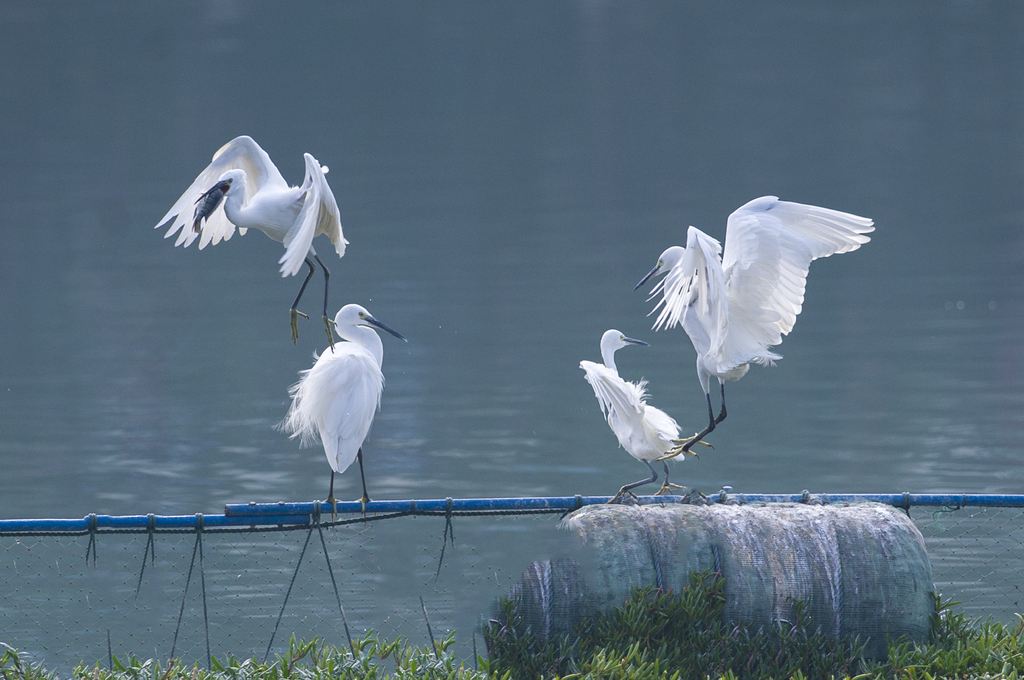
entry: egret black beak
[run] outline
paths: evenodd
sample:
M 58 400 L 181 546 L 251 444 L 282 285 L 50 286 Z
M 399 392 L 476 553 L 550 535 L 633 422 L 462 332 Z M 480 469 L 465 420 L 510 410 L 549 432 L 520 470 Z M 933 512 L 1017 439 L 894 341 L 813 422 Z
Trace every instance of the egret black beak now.
M 405 337 L 395 330 L 371 316 L 368 316 L 363 320 L 368 324 L 386 332 L 407 343 L 408 341 Z
M 652 277 L 658 273 L 661 267 L 660 268 L 660 263 L 654 266 L 634 287 L 634 291 L 638 289 L 642 286 Z
M 645 341 L 628 337 L 623 337 L 623 342 L 636 345 L 643 346 L 649 346 L 649 343 Z

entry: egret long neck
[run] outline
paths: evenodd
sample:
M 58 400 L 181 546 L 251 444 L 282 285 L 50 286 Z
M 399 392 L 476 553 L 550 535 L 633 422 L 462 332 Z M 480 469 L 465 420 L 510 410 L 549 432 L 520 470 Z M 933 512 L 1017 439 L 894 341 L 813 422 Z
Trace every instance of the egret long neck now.
M 344 329 L 339 329 L 339 333 L 343 338 L 361 346 L 365 349 L 370 352 L 375 359 L 378 367 L 382 367 L 383 351 L 383 345 L 381 339 L 375 331 L 365 327 L 352 325 Z
M 615 353 L 617 349 L 604 340 L 602 340 L 601 347 L 601 352 L 604 365 L 608 368 L 617 371 L 617 369 L 614 358 Z
M 237 226 L 247 226 L 247 212 L 244 205 L 244 201 L 246 194 L 246 178 L 243 172 L 234 182 L 225 199 L 224 208 L 227 219 Z

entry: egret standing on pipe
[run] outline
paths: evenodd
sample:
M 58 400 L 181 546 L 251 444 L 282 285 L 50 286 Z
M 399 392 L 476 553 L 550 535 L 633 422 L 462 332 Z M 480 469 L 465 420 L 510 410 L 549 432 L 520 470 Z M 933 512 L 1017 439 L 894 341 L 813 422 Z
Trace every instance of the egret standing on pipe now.
M 658 312 L 654 330 L 682 325 L 697 353 L 697 376 L 707 401 L 709 420 L 707 428 L 687 439 L 679 440 L 666 457 L 684 454 L 726 418 L 724 382 L 743 378 L 752 363 L 769 366 L 783 357 L 769 350 L 791 331 L 802 306 L 809 265 L 815 259 L 856 250 L 871 239 L 866 235 L 874 230 L 872 219 L 824 208 L 779 200 L 772 195 L 751 200 L 728 217 L 724 255 L 719 242 L 691 225 L 688 230 L 686 247 L 674 246 L 663 251 L 656 264 L 634 287 L 639 288 L 656 274 L 667 274 L 653 289 L 651 297 L 662 295 L 651 314 Z M 721 388 L 721 410 L 716 418 L 711 405 L 710 378 L 717 377 Z
M 333 506 L 335 501 L 333 491 L 335 474 L 343 472 L 358 458 L 363 490 L 361 500 L 365 505 L 369 500 L 363 467 L 362 445 L 369 432 L 382 395 L 384 380 L 381 370 L 384 346 L 374 328 L 385 331 L 404 341 L 403 336 L 375 318 L 362 305 L 348 304 L 339 311 L 333 321 L 338 336 L 347 342 L 328 347 L 315 361 L 313 367 L 300 373 L 300 380 L 288 390 L 293 402 L 280 427 L 294 438 L 298 437 L 304 446 L 320 440 L 332 471 L 327 502 Z
M 578 365 L 585 373 L 585 378 L 592 387 L 609 426 L 625 451 L 649 468 L 651 477 L 624 485 L 610 502 L 615 503 L 626 494 L 633 495 L 632 488 L 655 482 L 658 476 L 650 462 L 660 459 L 672 446 L 672 442 L 679 437 L 680 430 L 675 420 L 662 411 L 646 403 L 646 380 L 635 383 L 624 380 L 619 376 L 614 357 L 616 351 L 629 345 L 647 346 L 646 342 L 628 337 L 618 330 L 610 329 L 603 334 L 600 343 L 603 365 L 584 360 Z M 664 462 L 665 480 L 658 494 L 667 493 L 672 488 L 683 488 L 679 485 L 670 483 L 668 464 Z
M 297 316 L 309 317 L 296 308 L 315 270 L 314 259 L 325 276 L 324 289 L 323 321 L 330 344 L 335 344 L 327 311 L 329 272 L 312 247 L 313 237 L 323 234 L 329 238 L 340 258 L 344 255 L 347 243 L 342 232 L 339 207 L 325 177 L 328 170 L 309 154 L 305 153 L 305 177 L 301 186 L 290 187 L 265 151 L 249 136 L 238 136 L 215 152 L 211 163 L 204 169 L 155 227 L 159 228 L 171 220 L 165 239 L 178 233 L 175 245 L 187 247 L 198 238 L 200 250 L 231 238 L 236 227 L 243 236 L 249 228 L 258 229 L 271 238 L 284 244 L 286 251 L 279 261 L 281 277 L 296 275 L 305 262 L 308 272 L 290 309 L 292 341 L 296 343 L 298 336 Z M 189 228 L 188 212 L 193 210 L 192 222 Z

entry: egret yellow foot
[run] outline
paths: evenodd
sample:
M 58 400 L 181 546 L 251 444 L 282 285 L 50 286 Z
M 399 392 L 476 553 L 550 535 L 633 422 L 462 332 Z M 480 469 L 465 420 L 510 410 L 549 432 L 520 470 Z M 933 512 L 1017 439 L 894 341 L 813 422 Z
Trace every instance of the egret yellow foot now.
M 291 333 L 293 344 L 297 343 L 299 335 L 298 330 L 298 317 L 301 316 L 305 319 L 309 318 L 307 314 L 295 308 L 290 308 L 290 317 Z
M 368 496 L 364 494 L 363 496 L 358 499 L 360 503 L 361 507 L 361 513 L 364 518 L 366 515 L 366 506 L 371 500 Z
M 332 327 L 333 323 L 333 319 L 325 315 L 323 317 L 324 324 L 328 338 L 329 344 L 333 352 L 335 344 L 335 340 Z
M 714 449 L 714 446 L 705 440 L 695 440 L 696 434 L 690 437 L 672 440 L 674 445 L 666 454 L 656 459 L 662 461 L 674 458 L 680 455 L 689 455 L 699 459 L 699 455 L 691 450 L 693 446 L 698 444 L 708 448 Z
M 660 489 L 655 495 L 664 495 L 672 493 L 672 489 L 685 489 L 685 486 L 669 482 L 664 482 Z

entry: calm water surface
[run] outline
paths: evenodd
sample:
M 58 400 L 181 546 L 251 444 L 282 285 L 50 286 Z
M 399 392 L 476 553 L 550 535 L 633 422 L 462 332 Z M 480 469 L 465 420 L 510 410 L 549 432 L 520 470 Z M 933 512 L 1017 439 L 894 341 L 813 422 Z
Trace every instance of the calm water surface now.
M 728 212 L 752 197 L 768 193 L 872 216 L 878 229 L 868 248 L 814 264 L 802 315 L 776 369 L 756 369 L 730 391 L 730 419 L 714 436 L 715 450 L 676 469 L 682 481 L 708 491 L 730 483 L 737 491 L 1024 491 L 1020 339 L 1024 334 L 1024 207 L 1024 10 L 1012 3 L 861 3 L 856 6 L 574 2 L 534 2 L 293 6 L 229 1 L 172 5 L 7 3 L 0 10 L 1 219 L 6 231 L 0 254 L 0 517 L 79 516 L 89 512 L 217 512 L 225 502 L 323 497 L 329 471 L 319 450 L 302 450 L 273 429 L 287 407 L 286 389 L 324 340 L 317 322 L 304 322 L 298 347 L 289 343 L 287 309 L 300 281 L 275 274 L 280 247 L 256 232 L 205 252 L 176 250 L 151 227 L 221 144 L 239 133 L 254 135 L 292 182 L 301 181 L 303 150 L 328 163 L 351 246 L 344 260 L 331 259 L 333 306 L 359 301 L 411 339 L 407 345 L 385 339 L 383 407 L 366 447 L 369 490 L 377 498 L 610 493 L 645 470 L 617 448 L 576 363 L 597 358 L 600 333 L 611 326 L 653 343 L 619 355 L 621 372 L 650 379 L 653 401 L 695 430 L 705 417 L 689 343 L 681 333 L 650 333 L 645 300 L 631 286 L 692 223 L 721 238 Z M 411 601 L 418 592 L 396 569 L 377 578 L 377 588 Z M 490 550 L 531 551 L 531 532 L 508 529 Z M 418 542 L 423 523 L 392 529 L 394 541 Z M 340 496 L 358 496 L 358 474 L 339 478 Z M 24 633 L 27 647 L 45 639 L 45 624 Z

